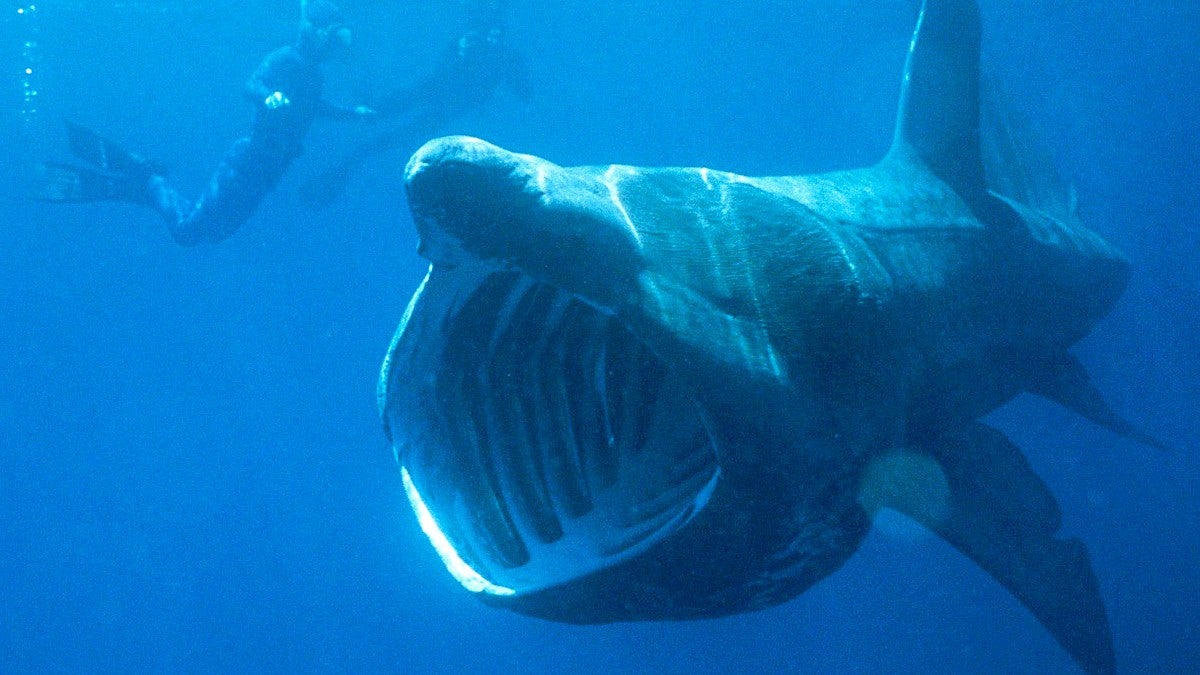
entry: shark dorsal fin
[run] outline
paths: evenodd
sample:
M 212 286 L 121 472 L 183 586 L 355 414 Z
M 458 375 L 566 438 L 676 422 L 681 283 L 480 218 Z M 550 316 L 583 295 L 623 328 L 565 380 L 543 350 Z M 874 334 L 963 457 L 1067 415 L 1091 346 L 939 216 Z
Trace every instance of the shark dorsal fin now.
M 979 116 L 979 65 L 981 30 L 979 9 L 976 0 L 925 0 L 907 58 L 894 141 L 888 157 L 917 159 L 968 201 L 986 191 L 986 184 L 980 149 Z

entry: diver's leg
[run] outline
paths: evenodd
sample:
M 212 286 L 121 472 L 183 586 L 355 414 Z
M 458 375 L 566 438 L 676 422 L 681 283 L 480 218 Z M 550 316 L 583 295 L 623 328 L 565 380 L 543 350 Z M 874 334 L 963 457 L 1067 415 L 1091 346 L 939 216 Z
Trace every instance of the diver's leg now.
M 203 239 L 194 237 L 195 230 L 190 228 L 189 219 L 196 209 L 196 205 L 184 197 L 168 183 L 163 176 L 157 175 L 151 178 L 148 185 L 151 198 L 151 204 L 159 213 L 167 224 L 168 230 L 176 242 L 185 246 L 193 246 L 201 243 Z
M 272 191 L 296 155 L 296 148 L 279 146 L 254 141 L 250 138 L 241 138 L 230 147 L 207 184 L 206 188 L 187 214 L 176 222 L 171 229 L 172 236 L 181 245 L 192 246 L 202 243 L 217 243 L 233 235 L 251 216 L 265 197 Z
M 236 178 L 246 174 L 243 169 L 251 142 L 248 138 L 241 138 L 234 142 L 218 165 L 200 196 L 186 210 L 180 209 L 178 218 L 169 223 L 170 232 L 175 241 L 183 246 L 194 246 L 204 243 L 216 243 L 228 237 L 240 226 L 241 221 L 238 217 L 240 209 L 236 208 L 239 194 Z

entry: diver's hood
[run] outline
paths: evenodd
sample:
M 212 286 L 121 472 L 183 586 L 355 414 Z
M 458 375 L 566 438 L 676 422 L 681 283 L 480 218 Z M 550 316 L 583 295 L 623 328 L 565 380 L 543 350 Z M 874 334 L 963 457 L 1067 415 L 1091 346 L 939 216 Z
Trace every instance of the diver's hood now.
M 327 0 L 310 0 L 303 5 L 303 20 L 314 29 L 322 29 L 345 22 L 344 14 L 338 5 Z

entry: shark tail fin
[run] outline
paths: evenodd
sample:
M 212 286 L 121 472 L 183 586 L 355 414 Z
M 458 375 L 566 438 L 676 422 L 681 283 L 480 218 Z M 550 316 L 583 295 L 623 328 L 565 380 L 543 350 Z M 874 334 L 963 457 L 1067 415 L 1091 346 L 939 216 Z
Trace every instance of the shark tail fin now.
M 924 461 L 909 460 L 884 467 L 888 480 L 882 481 L 894 486 L 877 503 L 900 511 L 929 528 L 980 566 L 1024 604 L 1087 673 L 1097 675 L 1115 672 L 1114 650 L 1107 616 L 1085 546 L 1079 540 L 1056 538 L 1062 516 L 1054 496 L 1031 468 L 1019 449 L 998 431 L 977 422 L 967 427 L 947 433 L 914 449 Z
M 981 155 L 979 126 L 981 21 L 977 0 L 925 0 L 913 35 L 905 70 L 895 135 L 889 157 L 919 161 L 969 202 L 986 194 L 986 179 Z
M 1028 391 L 1054 402 L 1117 434 L 1163 451 L 1172 451 L 1169 446 L 1138 428 L 1122 417 L 1109 406 L 1091 380 L 1084 366 L 1072 355 L 1064 353 L 1059 358 L 1049 361 L 1028 384 Z

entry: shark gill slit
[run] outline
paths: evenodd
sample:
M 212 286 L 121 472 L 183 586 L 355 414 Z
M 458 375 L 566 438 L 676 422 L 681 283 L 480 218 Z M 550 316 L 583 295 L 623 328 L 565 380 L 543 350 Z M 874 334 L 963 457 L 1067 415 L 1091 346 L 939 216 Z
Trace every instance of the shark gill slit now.
M 545 399 L 542 413 L 551 432 L 545 440 L 543 450 L 551 479 L 551 495 L 556 496 L 567 516 L 573 518 L 581 517 L 592 510 L 593 503 L 577 461 L 578 453 L 575 443 L 577 421 L 572 418 L 569 395 L 564 370 L 566 366 L 566 348 L 564 344 L 564 327 L 571 328 L 570 319 L 576 310 L 570 297 L 564 293 L 559 299 L 563 306 L 553 323 L 547 324 L 545 331 L 551 336 L 541 352 L 535 355 L 535 360 L 542 366 L 539 390 Z
M 481 383 L 483 389 L 495 391 L 495 395 L 486 397 L 489 413 L 488 417 L 496 443 L 495 450 L 503 461 L 498 462 L 503 484 L 508 490 L 515 516 L 527 523 L 539 541 L 554 542 L 563 536 L 562 525 L 552 507 L 545 479 L 545 469 L 541 454 L 535 450 L 538 446 L 536 427 L 527 422 L 533 411 L 534 404 L 524 394 L 527 389 L 522 366 L 525 345 L 516 340 L 507 339 L 507 328 L 525 321 L 531 316 L 543 315 L 552 296 L 545 288 L 537 288 L 530 279 L 522 278 L 510 293 L 508 305 L 502 309 L 486 353 L 492 355 L 486 371 L 490 379 Z M 503 400 L 512 407 L 507 410 L 498 403 Z
M 483 286 L 466 301 L 450 336 L 451 340 L 462 347 L 448 352 L 453 365 L 447 371 L 457 375 L 449 379 L 450 388 L 445 397 L 457 405 L 451 407 L 444 426 L 453 456 L 451 465 L 468 468 L 475 479 L 461 482 L 462 506 L 470 517 L 454 519 L 460 523 L 465 520 L 464 529 L 473 530 L 477 536 L 451 537 L 463 558 L 470 563 L 481 553 L 507 567 L 519 566 L 529 561 L 530 555 L 508 506 L 499 491 L 499 481 L 494 464 L 489 456 L 487 426 L 480 398 L 470 394 L 478 389 L 478 374 L 485 365 L 482 361 L 485 352 L 477 342 L 480 335 L 487 335 L 488 308 L 498 306 L 518 279 L 514 277 Z M 474 551 L 475 555 L 461 549 L 467 541 L 481 545 L 486 551 Z M 452 414 L 455 409 L 462 411 L 458 415 Z
M 616 321 L 564 292 L 515 272 L 495 272 L 473 289 L 450 323 L 444 375 L 454 384 L 442 400 L 450 461 L 445 464 L 463 500 L 446 532 L 464 561 L 482 572 L 528 565 L 539 548 L 562 540 L 573 522 L 589 516 L 605 500 L 604 528 L 593 543 L 599 557 L 621 556 L 666 527 L 691 518 L 697 497 L 717 474 L 715 452 L 692 399 L 671 371 L 637 338 Z

